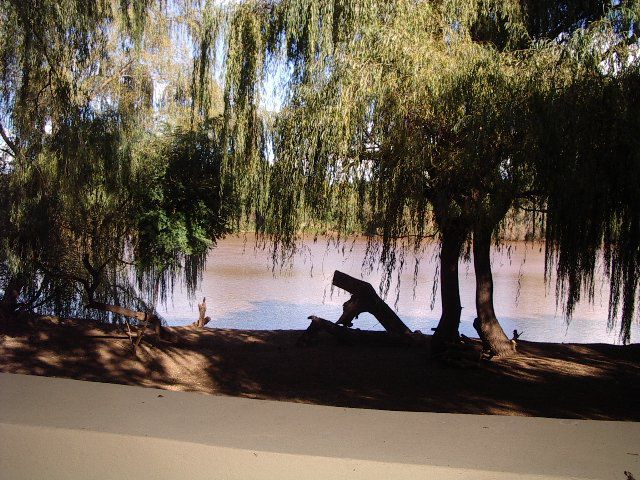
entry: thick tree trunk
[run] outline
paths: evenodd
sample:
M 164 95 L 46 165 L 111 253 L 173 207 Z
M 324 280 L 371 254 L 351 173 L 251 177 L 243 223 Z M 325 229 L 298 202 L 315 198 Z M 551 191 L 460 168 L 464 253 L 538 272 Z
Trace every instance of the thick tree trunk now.
M 496 317 L 493 302 L 493 284 L 490 260 L 491 228 L 476 226 L 474 230 L 473 243 L 473 253 L 476 282 L 476 303 L 477 317 L 474 321 L 473 325 L 482 341 L 484 351 L 491 356 L 507 356 L 513 354 L 515 350 L 514 344 L 508 339 Z
M 407 334 L 412 332 L 402 321 L 398 316 L 379 296 L 371 284 L 348 275 L 336 270 L 333 277 L 332 284 L 353 294 L 351 298 L 343 304 L 343 313 L 340 318 L 336 323 L 350 327 L 353 321 L 360 313 L 367 312 L 372 314 L 389 333 L 396 334 Z
M 443 228 L 441 236 L 440 269 L 440 285 L 442 309 L 441 317 L 432 339 L 431 354 L 438 354 L 447 350 L 450 344 L 459 342 L 459 328 L 461 312 L 461 304 L 459 292 L 459 285 L 458 264 L 465 236 L 462 230 L 453 228 Z

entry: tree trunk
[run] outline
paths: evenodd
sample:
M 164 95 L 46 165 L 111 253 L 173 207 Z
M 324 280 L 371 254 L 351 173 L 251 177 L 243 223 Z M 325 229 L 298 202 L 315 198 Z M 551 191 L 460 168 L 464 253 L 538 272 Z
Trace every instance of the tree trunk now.
M 484 351 L 491 356 L 507 356 L 514 353 L 515 347 L 505 334 L 496 317 L 493 302 L 493 284 L 490 260 L 491 232 L 491 227 L 475 226 L 473 240 L 473 252 L 476 281 L 476 303 L 477 317 L 474 321 L 473 325 L 482 341 Z
M 0 306 L 7 311 L 15 311 L 18 307 L 18 299 L 23 286 L 19 276 L 12 276 L 9 280 L 6 287 L 2 300 L 0 300 Z
M 440 285 L 442 309 L 441 317 L 433 336 L 431 348 L 432 354 L 438 354 L 446 351 L 451 343 L 459 343 L 459 328 L 461 312 L 461 304 L 459 292 L 458 264 L 465 236 L 462 230 L 454 228 L 443 228 L 441 235 L 440 270 Z

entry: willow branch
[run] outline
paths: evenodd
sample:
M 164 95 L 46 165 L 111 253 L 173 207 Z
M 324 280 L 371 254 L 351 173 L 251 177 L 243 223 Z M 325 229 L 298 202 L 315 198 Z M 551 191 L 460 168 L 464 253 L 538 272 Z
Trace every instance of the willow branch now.
M 19 150 L 15 142 L 10 139 L 5 130 L 4 127 L 0 121 L 0 135 L 4 141 L 7 146 L 11 149 L 13 153 L 12 156 L 14 157 L 18 155 L 18 150 Z
M 62 271 L 60 270 L 56 271 L 50 268 L 40 261 L 36 262 L 36 267 L 48 275 L 61 278 L 65 278 L 82 284 L 85 289 L 89 289 L 89 283 L 87 279 L 81 277 L 71 273 Z
M 397 240 L 414 238 L 419 239 L 424 239 L 435 238 L 438 234 L 438 232 L 431 232 L 433 233 L 422 234 L 424 235 L 418 234 L 392 235 L 385 236 L 384 234 L 375 233 L 367 235 L 369 237 L 383 237 L 387 238 L 391 240 Z
M 89 94 L 87 96 L 90 98 L 98 94 L 107 86 L 114 80 L 121 77 L 124 72 L 133 64 L 134 60 L 132 59 L 127 62 L 118 72 L 105 80 Z
M 542 196 L 545 194 L 540 190 L 526 190 L 528 191 L 523 191 L 519 193 L 514 197 L 517 199 L 530 199 Z
M 547 209 L 535 208 L 524 207 L 523 205 L 517 203 L 516 202 L 515 207 L 519 209 L 527 212 L 538 213 L 544 213 L 544 214 L 548 213 Z

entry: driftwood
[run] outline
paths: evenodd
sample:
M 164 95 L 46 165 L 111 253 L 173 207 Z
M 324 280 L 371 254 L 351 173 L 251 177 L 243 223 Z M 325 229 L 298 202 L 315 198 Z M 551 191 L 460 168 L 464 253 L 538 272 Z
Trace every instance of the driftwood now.
M 198 304 L 199 316 L 198 320 L 191 325 L 199 328 L 203 328 L 206 324 L 210 322 L 211 318 L 207 316 L 205 316 L 207 308 L 206 303 L 206 297 L 204 297 L 202 303 Z
M 382 346 L 403 346 L 422 345 L 426 343 L 425 337 L 421 333 L 395 334 L 384 331 L 370 331 L 350 328 L 313 315 L 308 317 L 311 321 L 311 324 L 298 340 L 297 345 L 302 346 L 306 346 L 313 345 L 317 339 L 319 333 L 323 331 L 333 336 L 340 342 L 347 345 L 354 345 L 358 344 Z
M 91 262 L 88 254 L 84 254 L 82 260 L 83 264 L 90 276 L 90 279 L 78 277 L 73 277 L 84 286 L 88 299 L 86 308 L 98 310 L 113 313 L 120 316 L 137 320 L 138 325 L 134 335 L 131 326 L 125 319 L 127 326 L 127 332 L 132 343 L 134 353 L 140 344 L 147 330 L 147 327 L 152 327 L 158 339 L 168 341 L 173 341 L 172 335 L 162 326 L 161 320 L 153 308 L 147 308 L 143 311 L 134 310 L 120 306 L 97 301 L 94 299 L 94 295 L 102 281 L 102 272 L 107 265 L 106 262 L 96 267 Z M 155 288 L 152 305 L 154 305 L 158 294 L 159 283 L 157 280 Z
M 310 325 L 298 340 L 298 345 L 307 346 L 315 342 L 320 332 L 324 331 L 337 338 L 340 342 L 351 345 L 358 344 L 395 346 L 420 345 L 426 345 L 426 337 L 419 332 L 413 333 L 400 319 L 397 315 L 378 295 L 370 283 L 357 279 L 339 271 L 335 271 L 332 284 L 351 293 L 351 298 L 343 304 L 343 312 L 340 318 L 334 323 L 330 321 L 313 315 L 308 317 L 311 321 Z M 351 328 L 354 319 L 364 312 L 371 313 L 387 331 L 365 331 Z
M 147 328 L 151 327 L 157 338 L 166 341 L 173 341 L 172 337 L 162 325 L 160 318 L 154 313 L 134 310 L 119 306 L 104 303 L 91 300 L 87 304 L 87 308 L 94 309 L 117 314 L 127 318 L 137 319 L 138 325 L 134 332 L 129 322 L 125 320 L 128 335 L 132 344 L 134 353 L 141 342 L 147 332 Z
M 88 274 L 88 277 L 65 273 L 60 273 L 50 269 L 47 265 L 38 263 L 38 268 L 54 276 L 59 275 L 77 282 L 83 286 L 88 300 L 85 308 L 108 312 L 124 317 L 128 335 L 132 345 L 134 353 L 141 342 L 149 326 L 153 329 L 158 339 L 169 342 L 176 342 L 176 336 L 163 326 L 160 318 L 153 307 L 158 296 L 160 275 L 156 282 L 151 307 L 145 306 L 144 310 L 135 310 L 117 305 L 105 303 L 95 300 L 94 296 L 103 280 L 103 271 L 107 267 L 108 261 L 96 266 L 90 260 L 89 254 L 85 253 L 82 258 L 82 262 Z M 137 326 L 132 326 L 128 319 L 137 320 Z
M 336 270 L 333 277 L 332 284 L 352 294 L 351 298 L 343 304 L 343 312 L 337 323 L 347 327 L 351 327 L 355 318 L 360 314 L 364 312 L 371 313 L 389 333 L 402 334 L 407 334 L 412 332 L 402 321 L 397 315 L 379 296 L 371 284 L 355 278 Z

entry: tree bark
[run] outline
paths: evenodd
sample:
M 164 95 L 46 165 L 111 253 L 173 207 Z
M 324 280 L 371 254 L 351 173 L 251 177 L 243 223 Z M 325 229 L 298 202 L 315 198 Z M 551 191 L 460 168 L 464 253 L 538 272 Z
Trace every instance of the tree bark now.
M 432 354 L 438 354 L 447 350 L 450 344 L 459 342 L 459 326 L 462 307 L 459 292 L 459 280 L 458 263 L 466 235 L 462 229 L 452 228 L 441 228 L 440 276 L 440 286 L 442 309 L 441 317 L 433 336 L 431 348 Z
M 379 296 L 371 284 L 348 275 L 342 272 L 336 270 L 333 277 L 332 284 L 352 294 L 351 298 L 343 304 L 343 312 L 340 318 L 336 323 L 350 327 L 353 321 L 360 313 L 367 312 L 372 314 L 389 333 L 398 334 L 407 334 L 412 332 L 402 321 L 398 316 Z
M 483 350 L 490 356 L 507 356 L 515 353 L 515 346 L 508 338 L 496 318 L 493 301 L 493 283 L 490 259 L 491 236 L 492 228 L 477 225 L 474 229 L 473 242 L 473 253 L 476 282 L 476 303 L 477 317 L 474 321 L 473 325 L 483 343 Z

